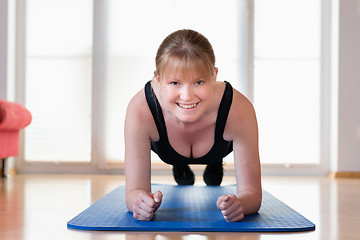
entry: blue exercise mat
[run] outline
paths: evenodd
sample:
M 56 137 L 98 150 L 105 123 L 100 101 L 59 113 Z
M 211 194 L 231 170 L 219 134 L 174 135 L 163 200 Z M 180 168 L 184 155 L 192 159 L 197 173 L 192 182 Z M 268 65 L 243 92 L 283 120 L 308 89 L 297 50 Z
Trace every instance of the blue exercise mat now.
M 133 218 L 132 213 L 127 210 L 125 203 L 125 186 L 120 186 L 99 200 L 66 224 L 69 228 L 85 230 L 152 231 L 209 232 L 278 232 L 307 231 L 315 229 L 315 225 L 300 214 L 267 192 L 263 191 L 263 200 L 261 208 L 258 213 L 246 216 L 242 222 L 227 222 L 217 208 L 216 201 L 220 195 L 236 193 L 236 189 L 235 185 L 225 186 L 187 186 L 165 185 L 152 185 L 152 192 L 159 190 L 163 192 L 163 197 L 162 204 L 151 221 L 139 221 Z

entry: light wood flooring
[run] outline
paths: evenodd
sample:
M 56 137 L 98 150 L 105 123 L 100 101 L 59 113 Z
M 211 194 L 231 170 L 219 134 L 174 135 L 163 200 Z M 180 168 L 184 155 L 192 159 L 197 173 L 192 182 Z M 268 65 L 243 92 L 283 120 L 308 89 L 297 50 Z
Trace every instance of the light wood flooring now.
M 83 231 L 68 229 L 66 223 L 97 200 L 120 185 L 124 184 L 124 177 L 119 175 L 17 175 L 6 179 L 0 179 L 0 240 L 10 240 L 73 239 L 80 240 L 85 239 L 94 240 L 98 239 L 107 240 L 115 239 L 138 240 L 162 240 L 173 239 L 177 240 L 198 239 L 202 240 L 211 239 L 217 240 L 246 239 L 259 240 L 274 239 L 278 240 L 285 239 L 324 239 L 328 240 L 345 239 L 360 239 L 360 179 L 342 179 L 303 177 L 262 177 L 263 188 L 281 200 L 316 224 L 316 231 L 293 233 L 231 233 L 183 232 L 117 232 L 95 231 Z M 160 183 L 175 184 L 171 176 L 158 176 L 153 178 L 153 183 Z M 234 177 L 226 176 L 222 184 L 229 184 L 234 183 Z M 199 176 L 196 181 L 196 185 L 203 185 L 203 180 Z

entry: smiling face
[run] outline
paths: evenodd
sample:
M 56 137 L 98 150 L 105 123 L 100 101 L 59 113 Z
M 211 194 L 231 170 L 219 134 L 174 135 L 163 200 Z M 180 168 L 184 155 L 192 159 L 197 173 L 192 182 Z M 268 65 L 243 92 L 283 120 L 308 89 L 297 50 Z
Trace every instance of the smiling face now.
M 217 69 L 214 69 L 212 73 L 207 73 L 198 70 L 193 66 L 184 67 L 177 59 L 168 64 L 164 70 L 162 76 L 155 76 L 160 86 L 160 102 L 161 100 L 163 110 L 167 113 L 169 113 L 179 121 L 186 123 L 191 123 L 196 122 L 202 118 L 211 108 L 214 102 L 212 98 L 216 80 L 217 73 Z

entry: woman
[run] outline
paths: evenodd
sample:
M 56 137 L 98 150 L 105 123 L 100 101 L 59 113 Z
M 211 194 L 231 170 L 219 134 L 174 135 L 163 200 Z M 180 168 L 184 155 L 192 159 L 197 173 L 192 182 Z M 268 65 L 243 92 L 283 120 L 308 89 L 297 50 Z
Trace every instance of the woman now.
M 133 98 L 128 105 L 125 123 L 125 164 L 126 186 L 126 203 L 128 208 L 137 220 L 151 220 L 154 214 L 161 204 L 162 195 L 160 191 L 151 194 L 151 167 L 150 150 L 156 152 L 163 161 L 174 166 L 173 171 L 176 182 L 181 185 L 190 185 L 194 183 L 194 175 L 188 165 L 193 164 L 207 164 L 203 177 L 207 185 L 220 185 L 223 176 L 222 159 L 229 153 L 233 151 L 234 155 L 234 164 L 236 173 L 237 195 L 232 194 L 219 196 L 217 206 L 227 221 L 241 221 L 245 215 L 257 212 L 260 208 L 262 196 L 260 166 L 258 148 L 258 133 L 256 116 L 252 105 L 248 99 L 226 82 L 217 82 L 217 76 L 218 70 L 215 66 L 215 57 L 211 44 L 204 36 L 194 30 L 179 30 L 167 36 L 159 47 L 156 57 L 156 69 L 153 80 L 148 82 L 143 90 L 139 91 Z

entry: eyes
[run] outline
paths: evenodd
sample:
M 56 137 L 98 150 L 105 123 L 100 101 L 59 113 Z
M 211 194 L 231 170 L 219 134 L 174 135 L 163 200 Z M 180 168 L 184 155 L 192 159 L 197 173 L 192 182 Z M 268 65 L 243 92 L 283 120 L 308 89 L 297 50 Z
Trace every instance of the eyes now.
M 196 86 L 199 86 L 204 84 L 204 81 L 202 80 L 201 80 L 194 82 L 195 87 Z M 170 81 L 170 85 L 174 86 L 178 86 L 182 84 L 181 83 L 176 81 L 172 81 L 171 83 Z
M 203 85 L 204 83 L 205 82 L 201 80 L 196 82 L 195 81 L 195 85 Z
M 170 82 L 170 85 L 175 86 L 177 86 L 181 84 L 178 82 Z

